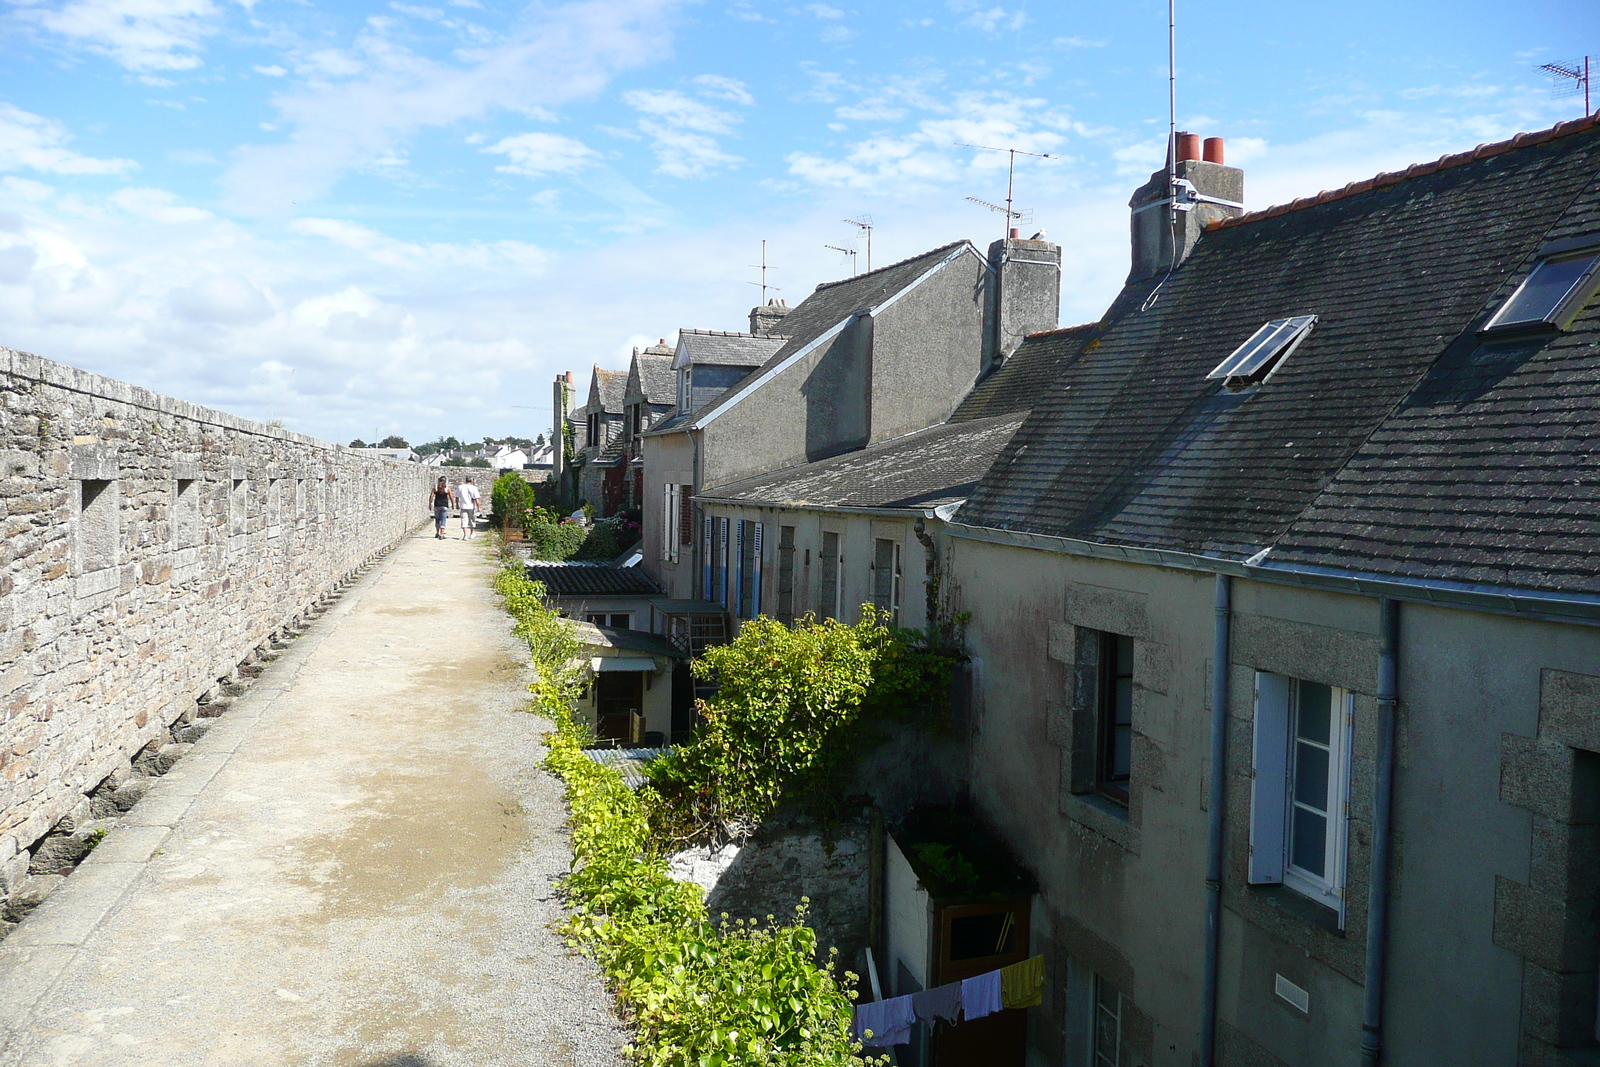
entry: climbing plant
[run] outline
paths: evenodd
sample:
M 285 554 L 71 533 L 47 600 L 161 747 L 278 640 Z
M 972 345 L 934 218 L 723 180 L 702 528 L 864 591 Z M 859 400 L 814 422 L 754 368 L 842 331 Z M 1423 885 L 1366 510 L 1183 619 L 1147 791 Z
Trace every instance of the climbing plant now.
M 926 646 L 919 632 L 891 627 L 887 615 L 864 603 L 861 622 L 853 625 L 806 616 L 791 628 L 764 616 L 743 624 L 734 642 L 709 649 L 692 665 L 696 676 L 719 683 L 716 697 L 699 705 L 701 721 L 692 740 L 647 765 L 652 789 L 662 800 L 649 806 L 659 834 L 682 842 L 707 837 L 741 837 L 786 804 L 827 820 L 835 814 L 856 761 L 889 721 L 915 714 L 941 718 L 956 656 Z
M 544 588 L 510 567 L 499 574 L 496 584 L 530 651 L 538 679 L 532 687 L 535 708 L 555 722 L 545 763 L 564 781 L 570 812 L 574 864 L 562 887 L 576 911 L 563 927 L 569 945 L 593 953 L 635 1031 L 631 1057 L 649 1067 L 730 1067 L 759 1064 L 777 1067 L 855 1067 L 861 1050 L 849 1033 L 855 976 L 838 970 L 834 953 L 819 967 L 815 934 L 807 925 L 804 900 L 790 922 L 752 924 L 710 918 L 698 886 L 672 879 L 641 797 L 627 787 L 617 770 L 591 761 L 582 747 L 591 739 L 572 717 L 571 706 L 584 682 L 572 625 L 546 606 Z

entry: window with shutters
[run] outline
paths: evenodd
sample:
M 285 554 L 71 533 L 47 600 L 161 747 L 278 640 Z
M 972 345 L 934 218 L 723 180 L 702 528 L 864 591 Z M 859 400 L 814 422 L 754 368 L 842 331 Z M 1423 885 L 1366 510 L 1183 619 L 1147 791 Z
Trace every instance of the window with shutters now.
M 681 486 L 673 483 L 663 484 L 661 536 L 660 559 L 673 563 L 678 561 L 680 541 L 684 540 L 679 529 L 680 503 Z
M 839 615 L 841 562 L 839 534 L 826 532 L 822 536 L 822 547 L 819 562 L 819 613 L 822 618 L 838 619 Z
M 730 519 L 720 516 L 717 520 L 717 548 L 719 567 L 715 576 L 717 584 L 716 599 L 725 609 L 729 603 L 731 561 L 729 557 L 730 537 Z
M 750 619 L 760 613 L 760 566 L 763 523 L 741 520 L 738 525 L 737 613 L 739 618 Z
M 1335 911 L 1343 923 L 1346 864 L 1350 749 L 1353 724 L 1353 698 L 1347 691 L 1319 683 L 1258 671 L 1256 678 L 1250 854 L 1250 882 L 1258 884 L 1282 884 Z
M 793 624 L 794 615 L 795 528 L 791 526 L 780 526 L 780 543 L 778 549 L 778 591 L 777 616 L 779 621 L 786 626 Z
M 1109 632 L 1101 632 L 1098 636 L 1096 727 L 1096 786 L 1099 792 L 1123 804 L 1128 804 L 1131 776 L 1131 761 L 1134 647 L 1134 638 Z
M 873 566 L 873 602 L 876 607 L 888 614 L 895 625 L 900 625 L 902 570 L 902 544 L 896 540 L 876 538 Z
M 681 545 L 691 545 L 693 538 L 693 488 L 691 484 L 680 484 L 678 498 L 678 539 Z
M 702 547 L 701 551 L 702 569 L 702 598 L 709 601 L 714 599 L 713 577 L 715 569 L 713 525 L 713 518 L 707 514 L 702 516 Z

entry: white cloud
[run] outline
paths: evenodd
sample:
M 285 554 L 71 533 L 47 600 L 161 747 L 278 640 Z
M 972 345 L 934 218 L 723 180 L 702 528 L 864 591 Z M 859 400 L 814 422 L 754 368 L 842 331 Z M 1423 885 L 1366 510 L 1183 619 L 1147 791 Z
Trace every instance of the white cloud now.
M 703 74 L 692 79 L 693 83 L 701 87 L 701 91 L 704 95 L 751 107 L 755 102 L 744 83 L 736 79 L 717 75 Z
M 285 142 L 240 147 L 223 181 L 229 202 L 252 213 L 282 212 L 320 197 L 342 174 L 384 155 L 418 132 L 506 111 L 548 115 L 547 108 L 597 94 L 617 72 L 658 59 L 669 45 L 668 18 L 681 0 L 575 0 L 558 7 L 536 10 L 509 38 L 489 46 L 457 49 L 449 62 L 422 57 L 369 28 L 349 50 L 317 53 L 302 67 L 309 84 L 272 98 L 281 125 L 293 130 Z
M 255 72 L 264 76 L 277 78 L 285 76 L 288 72 L 284 67 L 274 64 L 267 66 L 257 66 L 251 67 Z
M 0 102 L 0 171 L 26 168 L 45 173 L 68 175 L 97 175 L 118 174 L 134 169 L 137 165 L 134 161 L 123 159 L 98 159 L 81 155 L 64 147 L 71 137 L 63 123 L 22 110 L 8 103 Z
M 1019 30 L 1028 21 L 1025 10 L 1009 11 L 1001 6 L 985 6 L 972 0 L 948 0 L 948 7 L 953 12 L 966 15 L 960 25 L 987 33 Z
M 14 198 L 30 202 L 44 201 L 54 195 L 55 191 L 51 186 L 39 182 L 8 175 L 0 182 L 0 186 Z
M 729 134 L 739 119 L 731 113 L 715 108 L 679 90 L 631 90 L 623 94 L 623 101 L 643 114 L 638 124 L 640 131 L 650 138 L 658 161 L 658 172 L 682 178 L 699 176 L 711 170 L 743 162 L 740 158 L 722 150 L 714 135 Z
M 169 299 L 173 312 L 185 321 L 239 326 L 255 324 L 273 316 L 272 307 L 260 290 L 243 278 L 225 275 L 206 278 L 191 285 L 172 290 Z
M 198 53 L 205 38 L 220 29 L 221 12 L 211 0 L 70 0 L 57 6 L 24 7 L 17 15 L 92 52 L 104 55 L 130 71 L 187 70 L 202 65 Z
M 824 3 L 813 3 L 805 5 L 805 10 L 817 18 L 827 20 L 837 20 L 844 18 L 844 12 L 840 9 Z
M 125 211 L 160 223 L 172 225 L 201 222 L 215 218 L 210 211 L 180 204 L 176 196 L 164 190 L 149 188 L 126 188 L 113 193 L 108 199 L 109 203 Z
M 555 134 L 540 132 L 531 132 L 507 137 L 481 151 L 508 157 L 508 163 L 495 167 L 497 171 L 533 177 L 550 173 L 572 173 L 600 157 L 596 152 L 577 140 Z
M 1056 37 L 1051 43 L 1052 47 L 1059 49 L 1066 50 L 1085 48 L 1104 48 L 1108 42 L 1102 39 L 1093 39 L 1074 36 Z

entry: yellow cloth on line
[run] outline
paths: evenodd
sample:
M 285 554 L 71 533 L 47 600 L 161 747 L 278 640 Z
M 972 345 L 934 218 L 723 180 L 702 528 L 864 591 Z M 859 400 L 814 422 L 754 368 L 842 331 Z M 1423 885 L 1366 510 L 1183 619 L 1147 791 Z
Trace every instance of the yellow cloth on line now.
M 1003 1008 L 1024 1008 L 1041 1005 L 1045 978 L 1043 956 L 1036 956 L 1030 959 L 1000 969 Z

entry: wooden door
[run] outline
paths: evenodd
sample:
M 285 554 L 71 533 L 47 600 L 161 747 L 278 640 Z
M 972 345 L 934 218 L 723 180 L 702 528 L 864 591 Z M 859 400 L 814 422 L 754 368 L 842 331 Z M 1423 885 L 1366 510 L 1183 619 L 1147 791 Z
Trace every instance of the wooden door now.
M 1006 902 L 941 906 L 937 912 L 934 986 L 962 980 L 1028 959 L 1030 900 L 1023 898 Z M 1021 1009 L 1007 1009 L 980 1019 L 939 1027 L 930 1044 L 932 1067 L 1023 1067 L 1026 1055 L 1026 1011 Z
M 601 740 L 613 740 L 624 743 L 633 741 L 633 716 L 642 714 L 643 698 L 643 673 L 635 671 L 600 672 L 596 677 L 597 738 Z

